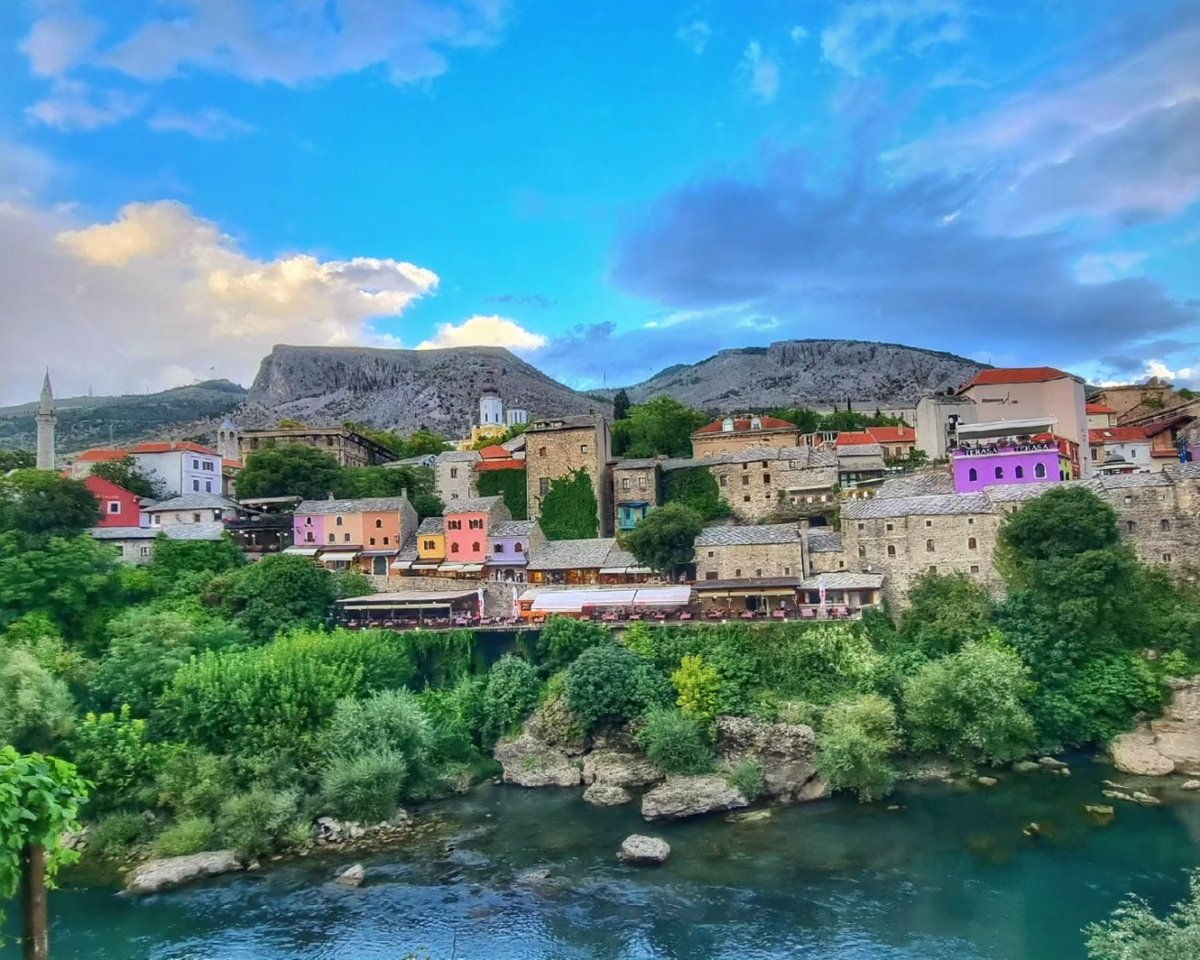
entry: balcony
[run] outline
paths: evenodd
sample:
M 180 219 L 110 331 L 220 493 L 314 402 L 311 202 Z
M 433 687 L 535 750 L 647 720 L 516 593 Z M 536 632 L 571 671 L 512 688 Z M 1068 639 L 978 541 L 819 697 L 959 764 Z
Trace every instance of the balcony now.
M 1023 454 L 1043 452 L 1056 452 L 1060 449 L 1057 444 L 1051 441 L 1040 441 L 1017 439 L 1007 439 L 994 442 L 987 442 L 965 443 L 950 450 L 950 456 L 955 459 L 1012 454 Z

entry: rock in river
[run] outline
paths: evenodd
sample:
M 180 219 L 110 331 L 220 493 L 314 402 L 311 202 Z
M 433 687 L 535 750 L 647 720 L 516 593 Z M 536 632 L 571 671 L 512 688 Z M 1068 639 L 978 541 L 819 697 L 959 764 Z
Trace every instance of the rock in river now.
M 595 782 L 584 791 L 583 796 L 584 801 L 597 806 L 618 806 L 632 802 L 633 796 L 625 788 L 602 782 Z
M 731 765 L 748 758 L 759 763 L 763 770 L 763 789 L 766 797 L 779 803 L 794 803 L 812 799 L 823 792 L 809 786 L 816 776 L 815 759 L 817 746 L 813 728 L 801 724 L 771 723 L 738 717 L 721 717 L 718 721 L 718 755 Z
M 719 775 L 672 776 L 642 797 L 641 812 L 646 820 L 674 820 L 709 813 L 742 808 L 749 805 L 747 798 Z
M 625 863 L 641 865 L 661 864 L 667 859 L 670 853 L 670 846 L 662 839 L 640 835 L 630 835 L 623 842 L 618 852 L 618 859 Z
M 597 749 L 587 755 L 583 760 L 582 777 L 584 785 L 601 784 L 629 789 L 637 789 L 649 786 L 662 780 L 664 775 L 643 755 L 631 752 L 603 749 Z
M 503 766 L 503 782 L 529 787 L 569 787 L 579 785 L 581 777 L 578 761 L 561 750 L 547 745 L 528 734 L 523 734 L 517 737 L 499 741 L 494 750 L 494 757 Z
M 150 894 L 197 879 L 237 871 L 243 868 L 232 850 L 221 850 L 148 861 L 134 869 L 126 879 L 126 890 L 136 894 Z
M 1163 755 L 1155 748 L 1155 736 L 1148 730 L 1143 729 L 1123 734 L 1110 741 L 1109 750 L 1114 763 L 1119 770 L 1128 774 L 1148 776 L 1162 776 L 1172 773 L 1175 768 L 1174 762 Z
M 335 879 L 340 884 L 350 887 L 359 887 L 363 882 L 365 878 L 365 872 L 362 864 L 354 864 L 338 874 Z

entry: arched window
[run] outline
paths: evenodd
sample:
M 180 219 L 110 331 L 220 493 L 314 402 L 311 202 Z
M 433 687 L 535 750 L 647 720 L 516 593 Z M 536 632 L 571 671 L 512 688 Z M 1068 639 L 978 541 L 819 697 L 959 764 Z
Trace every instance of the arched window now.
M 887 545 L 887 556 L 890 558 L 894 558 L 896 555 L 896 547 L 893 545 Z
M 866 549 L 865 545 L 859 545 L 858 550 L 858 555 L 861 559 L 866 557 Z
M 343 524 L 343 517 L 341 516 L 337 516 L 336 519 L 336 525 L 338 526 L 342 526 Z
M 970 467 L 968 473 L 968 478 L 970 482 L 976 482 L 978 479 L 978 473 L 975 467 Z
M 344 535 L 344 542 L 350 542 L 351 538 L 351 534 L 347 531 Z
M 380 519 L 376 519 L 375 522 L 375 528 L 379 529 L 382 528 L 382 520 Z
M 1039 463 L 1034 466 L 1034 477 L 1040 479 L 1045 479 L 1047 473 L 1045 464 Z
M 520 553 L 524 550 L 523 546 L 520 542 L 516 542 L 514 546 L 515 552 Z
M 336 543 L 336 538 L 334 533 L 330 533 L 328 536 L 328 543 Z
M 926 548 L 927 552 L 934 552 L 935 548 L 934 539 L 927 539 L 926 544 Z
M 459 543 L 451 543 L 450 553 L 459 553 Z
M 968 540 L 968 550 L 977 550 L 977 538 L 971 536 Z
M 1014 473 L 1016 479 L 1022 479 L 1024 476 L 1024 467 L 1019 465 L 1015 467 Z
M 480 542 L 475 540 L 472 544 L 472 551 L 476 553 L 480 552 Z
M 1003 467 L 997 466 L 994 471 L 994 475 L 996 479 L 1003 479 L 1004 475 Z

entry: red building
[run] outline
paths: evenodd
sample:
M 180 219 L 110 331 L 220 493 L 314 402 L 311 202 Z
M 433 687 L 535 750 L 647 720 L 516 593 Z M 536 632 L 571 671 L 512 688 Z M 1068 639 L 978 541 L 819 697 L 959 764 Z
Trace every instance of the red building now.
M 100 518 L 97 525 L 101 527 L 138 527 L 140 523 L 140 498 L 129 491 L 101 477 L 89 474 L 83 481 L 84 485 L 97 499 L 100 505 Z

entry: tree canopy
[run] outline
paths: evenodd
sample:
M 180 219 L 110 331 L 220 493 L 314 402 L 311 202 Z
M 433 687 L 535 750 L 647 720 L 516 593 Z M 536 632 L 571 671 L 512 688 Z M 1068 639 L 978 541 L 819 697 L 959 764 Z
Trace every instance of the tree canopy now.
M 153 500 L 163 499 L 165 488 L 161 480 L 149 478 L 142 470 L 131 455 L 118 460 L 104 461 L 92 465 L 91 474 L 106 480 L 140 497 Z
M 658 396 L 642 404 L 629 407 L 627 418 L 612 423 L 613 454 L 631 457 L 651 457 L 659 455 L 674 457 L 691 456 L 691 434 L 710 419 L 703 412 L 688 407 L 668 396 Z
M 334 585 L 330 573 L 305 557 L 277 554 L 265 558 L 258 563 L 244 568 L 234 574 L 227 593 L 227 603 L 236 620 L 258 641 L 265 642 L 282 630 L 297 626 L 314 626 L 323 622 L 335 597 Z
M 637 559 L 639 564 L 664 573 L 671 573 L 678 567 L 691 563 L 694 556 L 694 541 L 703 529 L 703 522 L 699 514 L 690 508 L 677 503 L 669 503 L 651 511 L 636 524 L 635 528 L 624 535 L 623 544 Z
M 286 496 L 299 496 L 306 499 L 322 499 L 332 492 L 340 476 L 340 468 L 335 458 L 325 452 L 299 444 L 283 444 L 258 450 L 247 457 L 237 480 L 238 495 L 243 498 Z
M 50 537 L 72 537 L 95 525 L 100 517 L 99 503 L 82 482 L 65 478 L 51 471 L 22 470 L 0 479 L 0 531 L 9 531 L 27 539 L 43 540 Z
M 598 504 L 590 476 L 580 468 L 565 476 L 551 480 L 549 492 L 541 499 L 540 523 L 547 539 L 552 540 L 595 538 L 598 531 Z

